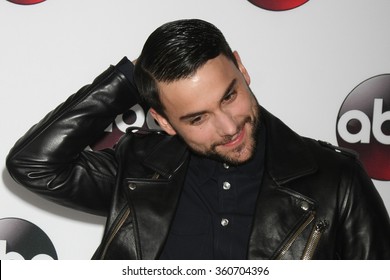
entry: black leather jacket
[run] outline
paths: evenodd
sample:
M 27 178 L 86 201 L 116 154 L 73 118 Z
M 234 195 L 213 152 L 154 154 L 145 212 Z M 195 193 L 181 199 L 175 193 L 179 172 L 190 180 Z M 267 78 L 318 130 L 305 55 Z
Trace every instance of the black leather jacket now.
M 85 147 L 94 142 L 118 114 L 122 113 L 137 102 L 134 94 L 135 88 L 126 76 L 112 65 L 90 85 L 84 87 L 28 131 L 14 146 L 7 157 L 7 167 L 14 179 L 29 189 L 58 203 L 99 215 L 108 215 L 103 240 L 95 254 L 95 259 L 157 259 L 162 250 L 184 181 L 189 155 L 186 145 L 177 138 L 159 133 L 126 133 L 114 149 L 99 151 L 86 151 Z M 355 156 L 330 145 L 299 136 L 262 107 L 261 115 L 267 128 L 266 158 L 264 177 L 255 212 L 249 243 L 248 259 L 390 259 L 390 226 L 389 217 L 380 197 Z

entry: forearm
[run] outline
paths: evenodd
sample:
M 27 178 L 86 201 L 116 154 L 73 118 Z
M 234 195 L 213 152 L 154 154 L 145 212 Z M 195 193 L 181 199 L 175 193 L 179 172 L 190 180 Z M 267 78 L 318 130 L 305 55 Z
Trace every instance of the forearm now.
M 114 173 L 114 166 L 113 159 L 106 153 L 97 154 L 92 157 L 95 162 L 89 162 L 90 158 L 87 153 L 84 153 L 85 147 L 92 143 L 101 136 L 107 126 L 112 122 L 116 115 L 122 113 L 132 106 L 137 103 L 136 88 L 132 85 L 130 77 L 126 77 L 117 67 L 111 66 L 89 85 L 85 86 L 48 114 L 38 123 L 29 130 L 24 136 L 20 138 L 11 150 L 7 158 L 7 167 L 11 175 L 16 181 L 37 192 L 43 192 L 61 187 L 66 188 L 63 183 L 68 180 L 65 176 L 71 176 L 74 166 L 78 165 L 78 173 L 81 165 L 83 169 L 102 168 L 102 175 L 109 175 Z M 132 68 L 128 71 L 127 75 L 131 75 Z M 133 65 L 128 63 L 129 67 Z

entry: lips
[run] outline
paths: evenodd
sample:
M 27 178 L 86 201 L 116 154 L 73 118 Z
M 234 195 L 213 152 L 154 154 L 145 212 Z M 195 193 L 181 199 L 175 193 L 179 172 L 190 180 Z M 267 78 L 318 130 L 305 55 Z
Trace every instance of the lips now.
M 245 136 L 245 130 L 246 129 L 242 128 L 238 135 L 232 140 L 228 142 L 223 144 L 224 147 L 228 147 L 228 148 L 236 146 L 242 143 L 243 140 Z

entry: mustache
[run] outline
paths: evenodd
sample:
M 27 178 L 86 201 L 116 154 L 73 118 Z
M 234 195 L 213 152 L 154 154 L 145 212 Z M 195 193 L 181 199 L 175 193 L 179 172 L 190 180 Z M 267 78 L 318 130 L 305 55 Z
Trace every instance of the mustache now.
M 247 123 L 251 124 L 255 123 L 254 122 L 250 116 L 247 116 L 237 128 L 236 131 L 237 131 L 235 134 L 231 135 L 227 135 L 223 136 L 222 140 L 213 144 L 210 148 L 215 149 L 217 146 L 224 145 L 232 141 L 237 134 L 242 130 Z

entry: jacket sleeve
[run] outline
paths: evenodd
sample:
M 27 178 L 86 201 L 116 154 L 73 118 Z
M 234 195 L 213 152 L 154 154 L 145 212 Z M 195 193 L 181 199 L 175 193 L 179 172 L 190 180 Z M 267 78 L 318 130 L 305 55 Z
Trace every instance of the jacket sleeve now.
M 390 259 L 390 220 L 384 204 L 372 181 L 366 173 L 360 163 L 356 162 L 353 176 L 345 184 L 349 186 L 345 189 L 344 199 L 340 201 L 341 214 L 339 222 L 340 226 L 339 231 L 339 237 L 337 243 L 338 251 L 341 259 Z
M 115 66 L 111 66 L 94 80 L 92 84 L 83 87 L 47 115 L 18 140 L 7 156 L 6 165 L 11 176 L 20 184 L 34 192 L 63 205 L 95 214 L 104 215 L 108 208 L 114 185 L 116 166 L 114 152 L 109 149 L 98 151 L 87 151 L 86 147 L 101 137 L 105 129 L 114 119 L 118 115 L 137 103 L 137 92 L 132 79 L 133 64 L 125 57 Z

